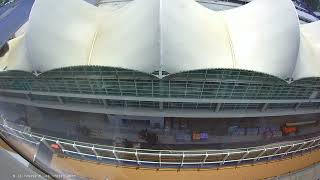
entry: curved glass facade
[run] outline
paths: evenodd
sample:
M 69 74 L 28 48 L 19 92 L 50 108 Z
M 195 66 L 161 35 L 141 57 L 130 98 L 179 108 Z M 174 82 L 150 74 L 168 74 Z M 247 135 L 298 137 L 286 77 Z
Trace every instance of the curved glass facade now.
M 310 108 L 317 108 L 319 104 L 317 100 L 319 97 L 318 92 L 320 89 L 318 78 L 310 78 L 296 81 L 289 83 L 283 80 L 273 76 L 256 72 L 242 70 L 220 69 L 215 69 L 197 70 L 168 75 L 161 79 L 154 75 L 144 73 L 131 70 L 117 68 L 94 66 L 80 66 L 78 67 L 69 67 L 45 72 L 37 76 L 27 72 L 13 71 L 4 72 L 0 73 L 0 89 L 2 96 L 27 99 L 32 101 L 55 102 L 63 104 L 86 104 L 103 106 L 128 108 L 132 107 L 137 108 L 166 109 L 195 109 L 215 111 L 228 110 L 262 110 L 267 102 L 268 104 L 268 109 L 291 109 L 299 107 Z M 317 102 L 309 102 L 310 98 Z
M 316 84 L 316 79 L 289 84 L 282 80 L 272 76 L 255 72 L 236 70 L 199 70 L 186 72 L 170 75 L 160 80 L 154 76 L 134 71 L 115 68 L 95 67 L 83 67 L 64 68 L 43 73 L 37 77 L 31 74 L 22 72 L 5 72 L 0 74 L 1 89 L 9 89 L 30 91 L 53 92 L 103 95 L 112 96 L 163 97 L 193 98 L 230 99 L 302 99 L 309 98 L 312 92 L 320 89 Z

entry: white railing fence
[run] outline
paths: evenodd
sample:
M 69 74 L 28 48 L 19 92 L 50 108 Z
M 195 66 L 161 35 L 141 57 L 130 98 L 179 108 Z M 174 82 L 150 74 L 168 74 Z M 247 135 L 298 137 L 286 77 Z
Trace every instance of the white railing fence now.
M 123 165 L 128 165 L 141 167 L 166 168 L 203 168 L 238 165 L 245 163 L 255 163 L 261 161 L 267 161 L 284 158 L 317 149 L 320 145 L 320 137 L 316 137 L 302 140 L 278 143 L 262 146 L 233 149 L 213 150 L 191 150 L 187 151 L 165 150 L 139 149 L 118 147 L 87 143 L 58 138 L 34 133 L 30 132 L 30 128 L 26 128 L 25 126 L 21 126 L 8 122 L 1 116 L 0 121 L 0 135 L 6 138 L 10 137 L 29 144 L 38 145 L 43 142 L 47 147 L 51 149 L 51 145 L 55 144 L 59 146 L 61 150 L 58 154 L 75 158 L 97 161 L 104 163 Z

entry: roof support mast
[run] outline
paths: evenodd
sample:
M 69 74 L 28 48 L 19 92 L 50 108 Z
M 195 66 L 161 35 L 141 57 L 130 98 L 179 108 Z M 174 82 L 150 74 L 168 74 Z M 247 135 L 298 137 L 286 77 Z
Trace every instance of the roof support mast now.
M 162 41 L 163 36 L 163 32 L 162 28 L 163 22 L 162 14 L 163 0 L 159 0 L 159 43 L 160 47 L 159 54 L 160 61 L 159 74 L 159 78 L 162 79 L 163 77 L 162 70 L 163 72 L 163 39 Z
M 159 48 L 160 46 L 159 54 L 159 58 L 160 62 L 159 66 L 159 70 L 158 74 L 159 73 L 158 77 L 161 79 L 163 78 L 163 72 L 162 74 L 163 70 L 163 41 L 162 39 L 163 35 L 162 24 L 163 26 L 162 20 L 163 22 L 162 15 L 162 8 L 163 4 L 162 0 L 159 0 Z M 159 108 L 161 112 L 163 109 L 163 102 L 159 102 Z M 162 83 L 160 81 L 160 87 Z

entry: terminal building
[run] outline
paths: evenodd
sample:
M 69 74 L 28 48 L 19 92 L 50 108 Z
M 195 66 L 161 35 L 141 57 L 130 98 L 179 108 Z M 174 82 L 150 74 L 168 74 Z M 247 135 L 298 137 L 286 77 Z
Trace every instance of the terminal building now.
M 294 172 L 318 162 L 320 143 L 319 129 L 320 101 L 320 22 L 319 13 L 302 14 L 308 10 L 300 0 L 231 0 L 225 1 L 203 0 L 69 0 L 58 2 L 54 0 L 17 0 L 0 7 L 0 45 L 0 146 L 5 143 L 42 170 L 53 175 L 71 175 L 95 179 L 164 179 L 192 179 L 196 178 L 209 179 L 285 179 L 278 176 L 288 173 L 291 178 Z M 306 179 L 317 179 L 315 166 L 297 172 Z
M 62 1 L 58 3 L 54 0 L 41 0 L 34 3 L 29 19 L 22 34 L 7 42 L 6 51 L 0 59 L 0 101 L 56 109 L 107 114 L 109 119 L 126 116 L 127 119 L 150 119 L 162 126 L 164 117 L 197 118 L 217 118 L 275 116 L 320 113 L 320 22 L 301 24 L 293 2 L 289 0 L 256 0 L 239 7 L 226 10 L 215 11 L 211 8 L 193 0 L 141 0 L 127 1 L 115 6 L 100 2 L 100 6 L 95 6 L 84 1 L 74 0 Z

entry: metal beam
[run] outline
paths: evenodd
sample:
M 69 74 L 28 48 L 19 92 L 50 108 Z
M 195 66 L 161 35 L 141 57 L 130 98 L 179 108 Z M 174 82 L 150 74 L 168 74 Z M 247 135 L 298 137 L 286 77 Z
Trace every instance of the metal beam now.
M 57 98 L 60 103 L 60 104 L 64 104 L 64 102 L 62 98 L 63 97 L 57 96 Z
M 159 108 L 161 112 L 163 109 L 163 102 L 159 102 Z
M 94 113 L 111 114 L 117 114 L 135 116 L 152 116 L 161 117 L 166 116 L 179 117 L 202 118 L 210 118 L 241 117 L 251 117 L 272 116 L 295 115 L 300 114 L 319 113 L 320 109 L 300 109 L 296 111 L 292 108 L 286 109 L 274 109 L 263 112 L 259 110 L 248 110 L 244 112 L 235 111 L 231 112 L 230 111 L 226 112 L 223 111 L 215 112 L 209 109 L 204 111 L 200 111 L 189 109 L 188 110 L 182 109 L 167 109 L 159 110 L 159 108 L 131 108 L 124 111 L 123 108 L 115 107 L 110 107 L 106 108 L 102 106 L 91 106 L 88 104 L 73 104 L 69 103 L 63 105 L 57 102 L 50 102 L 46 103 L 42 101 L 41 103 L 34 101 L 30 101 L 21 98 L 7 97 L 0 96 L 0 101 L 4 102 L 20 104 L 31 106 L 46 108 L 66 110 L 73 111 L 77 111 Z
M 247 156 L 250 152 L 247 150 L 247 151 L 241 158 L 237 163 L 238 164 L 240 164 Z
M 317 140 L 313 140 L 311 143 L 310 142 L 308 146 L 306 146 L 306 150 L 308 150 L 316 141 Z
M 225 164 L 225 162 L 230 155 L 230 152 L 228 152 L 225 156 L 220 164 L 220 166 Z
M 114 147 L 112 152 L 114 156 L 115 157 L 117 162 L 120 164 L 120 160 L 119 160 L 118 156 L 115 151 L 115 149 Z
M 290 148 L 285 151 L 284 153 L 281 157 L 281 158 L 288 155 L 288 154 L 295 146 L 293 143 Z
M 261 159 L 259 158 L 267 151 L 265 147 L 264 150 L 260 152 L 260 153 L 254 160 L 255 163 L 257 161 Z
M 317 95 L 318 97 L 319 91 L 313 91 L 309 98 L 310 99 L 316 99 Z
M 184 163 L 185 155 L 183 151 L 182 157 L 181 166 L 179 167 L 183 167 Z
M 136 79 L 134 79 L 135 91 L 137 97 L 138 95 L 138 89 Z
M 118 85 L 121 96 L 123 95 L 123 94 L 120 82 L 119 78 L 117 78 Z
M 205 78 L 203 82 L 202 81 L 201 93 L 200 98 L 202 98 L 204 89 L 207 79 L 208 69 L 206 69 L 205 76 Z M 189 78 L 189 77 L 188 76 L 188 78 Z
M 95 154 L 97 159 L 99 159 L 99 155 L 96 151 L 94 145 L 93 145 L 91 149 L 94 153 Z
M 27 94 L 25 94 L 26 98 L 30 101 L 32 101 L 31 93 Z
M 52 150 L 49 144 L 47 143 L 45 138 L 43 136 L 40 141 L 46 146 L 47 146 L 47 148 L 51 150 L 52 152 Z
M 151 83 L 152 83 L 151 87 L 152 85 L 152 97 L 154 97 L 154 81 L 152 79 Z
M 56 144 L 58 144 L 62 151 L 63 153 L 65 149 L 65 148 L 60 142 L 58 139 L 56 142 Z
M 279 146 L 277 150 L 273 152 L 273 154 L 267 159 L 269 160 L 275 156 L 281 149 L 283 147 Z
M 139 166 L 140 164 L 140 160 L 138 154 L 138 150 L 136 150 L 135 154 L 136 160 L 138 164 Z
M 162 162 L 161 157 L 161 152 L 160 150 L 159 157 L 159 165 L 161 168 L 161 160 Z
M 32 161 L 35 162 L 37 153 L 36 152 L 33 156 L 33 157 Z
M 261 112 L 265 112 L 268 107 L 269 104 L 267 103 L 265 103 L 261 109 Z
M 300 145 L 302 146 L 298 146 L 300 147 L 293 153 L 295 154 L 301 150 L 306 144 L 305 142 Z
M 73 111 L 77 111 L 93 113 L 110 114 L 118 114 L 132 116 L 152 116 L 163 117 L 163 116 L 199 118 L 211 118 L 215 117 L 218 118 L 222 118 L 229 117 L 227 118 L 236 117 L 251 117 L 272 116 L 295 115 L 300 114 L 319 113 L 320 109 L 300 109 L 296 111 L 292 108 L 279 110 L 278 109 L 262 112 L 259 110 L 247 110 L 246 112 L 240 111 L 226 111 L 228 112 L 223 111 L 215 112 L 209 109 L 200 112 L 196 110 L 192 109 L 167 109 L 159 110 L 159 108 L 147 108 L 141 107 L 129 108 L 124 111 L 123 108 L 115 107 L 110 107 L 106 108 L 102 106 L 92 106 L 88 104 L 74 104 L 70 103 L 66 104 L 61 104 L 57 102 L 50 102 L 46 103 L 43 101 L 39 102 L 35 101 L 29 101 L 25 99 L 10 97 L 6 97 L 0 96 L 0 101 L 4 102 L 20 104 L 31 106 L 46 108 L 66 110 Z
M 168 91 L 168 96 L 171 97 L 171 81 L 169 79 L 168 86 L 169 90 Z M 161 2 L 161 1 L 160 0 L 160 2 Z
M 294 110 L 298 110 L 301 105 L 301 103 L 297 103 L 294 108 Z
M 28 135 L 33 141 L 38 143 L 38 141 L 33 137 L 32 133 L 29 133 Z
M 208 157 L 209 156 L 207 152 L 206 153 L 206 154 L 201 164 L 201 167 L 203 167 L 203 166 L 206 161 Z
M 176 98 L 170 97 L 172 98 L 154 97 L 146 97 L 124 96 L 104 95 L 84 94 L 70 93 L 52 92 L 32 91 L 20 90 L 16 90 L 0 89 L 0 92 L 16 93 L 27 94 L 31 94 L 49 96 L 73 97 L 78 98 L 102 99 L 119 100 L 145 101 L 172 102 L 187 102 L 194 103 L 192 102 L 199 103 L 301 103 L 316 102 L 320 102 L 320 99 L 282 99 L 284 100 L 278 99 L 229 99 L 207 98 L 201 98 L 203 99 L 195 98 Z
M 218 103 L 215 109 L 215 112 L 219 112 L 219 111 L 221 107 L 222 103 Z
M 185 86 L 184 97 L 186 97 L 187 96 L 188 84 L 189 81 L 184 82 L 186 83 Z
M 22 138 L 23 138 L 30 141 L 29 138 L 30 136 L 23 134 L 25 133 L 19 132 L 20 133 L 16 133 L 22 136 Z M 33 140 L 35 139 L 31 140 L 34 141 L 36 143 L 38 142 Z M 26 138 L 26 136 L 27 136 L 27 137 Z
M 75 143 L 74 141 L 73 147 L 83 158 L 84 156 L 78 148 Z
M 107 109 L 108 105 L 107 100 L 106 99 L 102 99 L 102 100 L 104 107 L 106 107 Z

